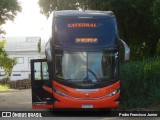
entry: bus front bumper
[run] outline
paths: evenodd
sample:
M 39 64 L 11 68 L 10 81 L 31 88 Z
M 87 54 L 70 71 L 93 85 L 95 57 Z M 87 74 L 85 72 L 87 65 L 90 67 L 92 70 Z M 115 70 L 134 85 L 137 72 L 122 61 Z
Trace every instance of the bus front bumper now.
M 112 96 L 101 98 L 97 99 L 99 98 L 93 99 L 76 99 L 63 96 L 62 96 L 58 94 L 54 93 L 54 97 L 58 100 L 54 102 L 53 108 L 115 108 L 119 106 L 119 101 L 118 101 L 120 94 L 120 92 L 118 92 L 118 93 Z

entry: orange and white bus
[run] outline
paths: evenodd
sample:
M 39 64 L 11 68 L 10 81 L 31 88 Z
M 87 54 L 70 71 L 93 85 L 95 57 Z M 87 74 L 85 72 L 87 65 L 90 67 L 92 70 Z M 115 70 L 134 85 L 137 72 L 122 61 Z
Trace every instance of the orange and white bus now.
M 31 71 L 32 93 L 32 108 L 49 108 L 53 109 L 62 108 L 92 108 L 90 109 L 99 108 L 114 108 L 119 106 L 120 88 L 119 61 L 120 56 L 119 53 L 119 45 L 121 41 L 124 45 L 125 51 L 125 60 L 129 59 L 130 50 L 127 45 L 119 38 L 116 21 L 114 14 L 110 11 L 89 11 L 67 10 L 65 11 L 56 11 L 52 13 L 51 22 L 52 24 L 47 28 L 51 29 L 48 36 L 48 41 L 46 44 L 46 59 L 41 59 L 31 60 Z

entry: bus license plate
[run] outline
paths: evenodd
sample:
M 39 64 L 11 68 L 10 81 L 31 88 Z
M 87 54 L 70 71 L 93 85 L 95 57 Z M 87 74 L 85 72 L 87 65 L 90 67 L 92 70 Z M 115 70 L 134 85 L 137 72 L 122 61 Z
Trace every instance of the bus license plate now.
M 84 104 L 83 103 L 82 108 L 93 108 L 93 105 L 91 104 Z

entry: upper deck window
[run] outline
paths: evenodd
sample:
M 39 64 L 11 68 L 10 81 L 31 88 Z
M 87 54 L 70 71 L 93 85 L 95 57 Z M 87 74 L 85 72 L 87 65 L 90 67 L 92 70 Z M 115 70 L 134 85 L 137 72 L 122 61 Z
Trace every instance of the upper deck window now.
M 86 44 L 86 43 L 88 44 L 97 45 L 97 44 L 101 46 L 104 45 L 114 46 L 117 35 L 117 28 L 115 20 L 115 18 L 68 18 L 58 17 L 54 19 L 55 31 L 55 40 L 57 43 L 55 44 L 60 44 L 64 45 L 71 44 L 78 45 L 79 43 Z M 82 38 L 84 39 L 85 37 L 85 41 L 90 41 L 88 42 L 76 42 L 79 41 L 83 41 Z M 89 42 L 91 41 L 97 41 L 95 42 Z M 91 40 L 91 38 L 93 39 L 95 40 Z M 79 38 L 81 39 L 76 39 Z

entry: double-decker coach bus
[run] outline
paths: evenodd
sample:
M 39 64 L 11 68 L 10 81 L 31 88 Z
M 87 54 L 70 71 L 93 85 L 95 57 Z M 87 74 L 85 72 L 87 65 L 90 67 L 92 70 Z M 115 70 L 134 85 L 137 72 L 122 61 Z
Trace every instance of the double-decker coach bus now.
M 114 108 L 119 106 L 120 88 L 119 61 L 119 46 L 120 42 L 123 43 L 125 50 L 124 57 L 127 61 L 129 58 L 129 54 L 130 50 L 127 45 L 119 38 L 117 28 L 115 17 L 112 11 L 89 11 L 68 10 L 64 11 L 57 11 L 53 12 L 50 18 L 50 23 L 47 28 L 45 35 L 47 40 L 45 51 L 46 55 L 46 59 L 41 59 L 31 60 L 31 72 L 32 94 L 32 108 L 49 108 L 53 109 L 58 108 Z

